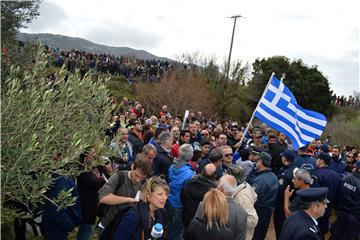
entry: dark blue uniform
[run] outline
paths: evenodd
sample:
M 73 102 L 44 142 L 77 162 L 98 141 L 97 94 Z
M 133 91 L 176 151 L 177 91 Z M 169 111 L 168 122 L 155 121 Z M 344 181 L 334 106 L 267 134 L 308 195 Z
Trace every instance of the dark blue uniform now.
M 255 171 L 249 178 L 249 183 L 254 187 L 257 194 L 257 200 L 254 205 L 259 218 L 258 224 L 256 226 L 254 233 L 253 240 L 264 239 L 266 235 L 271 218 L 272 211 L 276 203 L 276 198 L 278 190 L 278 181 L 276 176 L 272 173 L 270 169 L 268 169 L 261 171 Z
M 304 211 L 303 210 L 299 210 L 288 217 L 283 225 L 280 237 L 280 240 L 305 240 L 303 239 L 310 240 L 322 240 L 324 239 L 319 229 L 312 218 Z
M 278 190 L 276 203 L 274 211 L 274 225 L 276 234 L 276 238 L 279 239 L 279 238 L 281 231 L 282 226 L 286 218 L 284 212 L 284 192 L 288 185 L 292 184 L 293 174 L 294 168 L 295 168 L 293 164 L 289 164 L 281 168 L 278 176 L 279 184 L 279 188 Z
M 339 175 L 334 171 L 327 167 L 322 167 L 316 171 L 317 181 L 312 185 L 315 187 L 326 187 L 329 189 L 328 198 L 330 202 L 326 208 L 324 216 L 318 219 L 319 223 L 319 227 L 324 235 L 328 232 L 329 228 L 329 220 L 331 212 L 333 208 L 333 207 L 337 205 L 338 197 L 338 191 L 341 185 L 341 179 Z
M 324 238 L 316 222 L 308 213 L 303 210 L 299 210 L 294 213 L 287 218 L 282 228 L 280 236 L 280 240 L 323 240 Z M 320 188 L 311 188 L 297 191 L 296 194 L 299 198 L 301 202 L 310 203 L 321 202 L 326 203 L 330 202 L 325 198 L 329 190 L 325 187 Z
M 360 175 L 359 171 L 354 173 L 345 177 L 342 182 L 339 195 L 340 195 L 340 201 L 339 210 L 337 218 L 331 229 L 332 235 L 333 240 L 347 239 L 345 240 L 360 239 Z
M 308 170 L 312 176 L 313 175 L 314 175 L 316 167 L 316 160 L 310 156 L 305 154 L 303 154 L 296 158 L 294 163 L 295 167 L 296 167 Z

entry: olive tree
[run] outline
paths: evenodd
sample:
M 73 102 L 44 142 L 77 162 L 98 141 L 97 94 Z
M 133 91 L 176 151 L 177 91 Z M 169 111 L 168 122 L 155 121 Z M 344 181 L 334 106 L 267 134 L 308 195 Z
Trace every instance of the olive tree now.
M 90 73 L 81 78 L 78 73 L 70 74 L 64 68 L 58 69 L 49 78 L 47 63 L 48 57 L 41 48 L 32 67 L 26 70 L 12 65 L 8 76 L 2 76 L 1 88 L 1 186 L 2 190 L 1 197 L 2 222 L 7 222 L 18 216 L 29 217 L 35 209 L 47 200 L 46 193 L 53 181 L 52 176 L 54 172 L 61 172 L 61 174 L 74 175 L 78 174 L 80 170 L 77 163 L 79 154 L 90 146 L 94 146 L 98 149 L 103 149 L 104 139 L 103 130 L 106 126 L 106 120 L 108 112 L 107 101 L 108 93 L 105 86 L 105 80 L 95 80 Z M 68 206 L 73 203 L 70 192 L 62 192 L 57 199 L 53 200 L 60 208 Z M 20 206 L 21 211 L 13 206 Z

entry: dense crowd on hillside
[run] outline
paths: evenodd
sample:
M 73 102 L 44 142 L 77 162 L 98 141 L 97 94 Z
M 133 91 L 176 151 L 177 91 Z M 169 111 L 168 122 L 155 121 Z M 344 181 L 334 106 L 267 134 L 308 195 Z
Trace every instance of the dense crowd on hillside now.
M 295 151 L 289 137 L 263 124 L 259 126 L 249 126 L 249 131 L 245 133 L 244 128 L 235 122 L 210 121 L 203 116 L 201 112 L 190 112 L 188 119 L 172 115 L 164 105 L 157 115 L 148 116 L 139 101 L 132 102 L 125 98 L 118 105 L 113 98 L 110 102 L 114 106 L 106 133 L 111 151 L 107 156 L 98 156 L 95 146 L 89 148 L 79 156 L 79 160 L 85 170 L 76 179 L 58 173 L 54 174 L 55 181 L 48 193 L 49 199 L 55 198 L 61 190 L 73 189 L 72 194 L 76 199 L 75 205 L 59 211 L 51 201 L 45 203 L 42 216 L 42 228 L 45 239 L 67 239 L 68 235 L 77 226 L 77 239 L 93 239 L 94 234 L 100 239 L 185 239 L 189 240 L 196 239 L 265 239 L 271 218 L 274 224 L 276 239 L 323 239 L 331 233 L 332 239 L 358 239 L 360 232 L 359 226 L 360 222 L 360 153 L 356 147 L 346 146 L 338 146 L 329 138 L 324 141 L 317 139 Z M 95 159 L 103 159 L 104 165 L 94 166 L 90 163 Z M 335 213 L 336 221 L 330 223 L 330 216 Z M 21 232 L 17 226 L 17 234 Z
M 151 82 L 160 79 L 162 75 L 170 66 L 170 62 L 157 60 L 145 60 L 124 56 L 118 57 L 108 54 L 97 54 L 73 49 L 69 51 L 60 51 L 60 49 L 48 48 L 47 49 L 53 59 L 53 64 L 58 67 L 66 66 L 67 70 L 72 72 L 79 68 L 82 76 L 91 69 L 103 73 L 109 73 L 115 75 L 124 75 L 130 83 L 135 80 L 149 81 Z
M 130 56 L 123 56 L 119 57 L 111 54 L 98 54 L 96 53 L 73 49 L 68 51 L 62 50 L 58 48 L 51 48 L 45 45 L 45 52 L 51 56 L 50 61 L 51 65 L 59 68 L 65 66 L 69 72 L 73 72 L 78 68 L 82 77 L 90 70 L 101 73 L 106 73 L 114 75 L 124 75 L 130 84 L 135 81 L 146 81 L 153 82 L 159 80 L 165 72 L 171 68 L 171 62 L 166 60 L 165 61 L 153 59 L 151 60 L 145 60 Z M 2 56 L 6 63 L 9 53 L 9 49 L 5 47 L 2 47 Z M 20 51 L 28 45 L 20 40 L 17 46 L 18 47 L 17 51 Z
M 346 97 L 342 95 L 343 96 L 337 96 L 335 93 L 332 97 L 332 103 L 338 106 L 360 106 L 360 98 L 359 96 L 353 97 L 351 94 L 347 99 Z

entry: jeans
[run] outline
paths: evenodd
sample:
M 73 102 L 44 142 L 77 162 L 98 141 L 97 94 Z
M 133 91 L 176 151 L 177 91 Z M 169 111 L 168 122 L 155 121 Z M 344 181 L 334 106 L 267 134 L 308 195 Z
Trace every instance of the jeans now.
M 171 240 L 183 240 L 184 230 L 184 226 L 182 220 L 182 208 L 174 208 L 169 204 L 167 207 L 167 211 L 169 219 L 168 226 L 168 239 Z
M 92 238 L 93 233 L 94 229 L 94 225 L 92 224 L 81 223 L 78 230 L 77 235 L 77 240 L 91 240 Z

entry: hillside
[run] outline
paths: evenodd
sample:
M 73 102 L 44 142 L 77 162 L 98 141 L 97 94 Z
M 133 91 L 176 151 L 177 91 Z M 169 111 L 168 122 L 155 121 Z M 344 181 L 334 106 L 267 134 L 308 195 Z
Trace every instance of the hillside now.
M 116 56 L 133 56 L 140 59 L 149 60 L 155 59 L 164 60 L 169 60 L 169 59 L 161 57 L 156 56 L 150 53 L 143 50 L 138 50 L 126 47 L 116 47 L 108 46 L 97 44 L 87 40 L 80 38 L 44 33 L 34 34 L 22 33 L 18 33 L 17 38 L 18 40 L 26 42 L 27 41 L 40 42 L 47 45 L 52 48 L 58 48 L 62 50 L 67 50 L 76 49 L 100 54 L 103 53 L 110 54 Z

